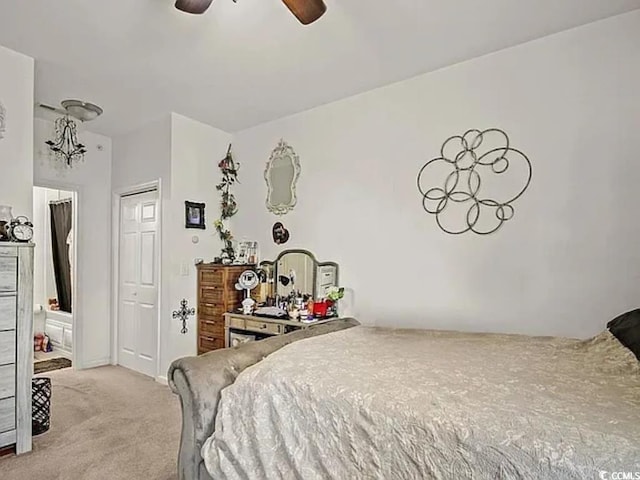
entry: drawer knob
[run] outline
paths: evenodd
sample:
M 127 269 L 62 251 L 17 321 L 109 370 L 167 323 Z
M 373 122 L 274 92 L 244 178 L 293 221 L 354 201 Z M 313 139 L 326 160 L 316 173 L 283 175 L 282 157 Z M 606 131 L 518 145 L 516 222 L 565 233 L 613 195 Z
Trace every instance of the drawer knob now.
M 216 323 L 215 321 L 205 320 L 204 323 L 210 325 L 215 325 Z

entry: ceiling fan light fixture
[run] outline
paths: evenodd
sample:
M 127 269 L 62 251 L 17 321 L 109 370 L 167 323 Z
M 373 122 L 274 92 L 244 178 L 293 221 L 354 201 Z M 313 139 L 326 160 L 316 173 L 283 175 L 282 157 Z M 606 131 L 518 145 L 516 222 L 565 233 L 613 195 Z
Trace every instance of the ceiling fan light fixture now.
M 94 120 L 103 113 L 103 109 L 95 104 L 78 100 L 65 100 L 61 102 L 61 104 L 65 111 L 73 117 L 83 122 Z
M 176 0 L 175 8 L 181 11 L 191 14 L 202 14 L 209 8 L 213 1 L 214 0 Z
M 327 9 L 326 5 L 323 0 L 282 0 L 283 2 L 302 24 L 305 25 L 311 24 L 323 16 Z

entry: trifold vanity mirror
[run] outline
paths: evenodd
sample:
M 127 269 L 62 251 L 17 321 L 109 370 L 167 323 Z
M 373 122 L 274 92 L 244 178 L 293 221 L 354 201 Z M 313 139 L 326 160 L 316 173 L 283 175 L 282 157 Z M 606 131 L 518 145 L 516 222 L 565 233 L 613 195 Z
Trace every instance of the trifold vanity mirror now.
M 290 146 L 282 139 L 273 151 L 267 164 L 264 176 L 266 181 L 268 190 L 266 204 L 268 210 L 277 215 L 284 215 L 294 208 L 297 202 L 296 191 L 296 184 L 301 171 L 299 158 L 291 146 Z
M 287 297 L 293 292 L 298 292 L 302 295 L 306 295 L 316 299 L 325 297 L 331 287 L 338 286 L 339 272 L 338 264 L 334 262 L 318 262 L 312 253 L 306 250 L 294 249 L 282 251 L 274 261 L 264 261 L 260 263 L 260 267 L 264 274 L 266 282 L 271 286 L 271 295 L 282 297 Z

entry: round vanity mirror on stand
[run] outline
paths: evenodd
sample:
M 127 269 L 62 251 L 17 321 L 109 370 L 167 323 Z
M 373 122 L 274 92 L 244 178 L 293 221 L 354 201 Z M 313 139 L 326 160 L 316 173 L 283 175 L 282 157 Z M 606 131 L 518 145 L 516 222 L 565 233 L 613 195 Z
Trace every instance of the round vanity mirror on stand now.
M 235 287 L 238 290 L 245 290 L 245 298 L 242 303 L 243 311 L 244 315 L 250 315 L 253 311 L 254 306 L 256 302 L 250 297 L 250 292 L 259 285 L 259 278 L 257 273 L 252 270 L 246 270 L 241 274 Z

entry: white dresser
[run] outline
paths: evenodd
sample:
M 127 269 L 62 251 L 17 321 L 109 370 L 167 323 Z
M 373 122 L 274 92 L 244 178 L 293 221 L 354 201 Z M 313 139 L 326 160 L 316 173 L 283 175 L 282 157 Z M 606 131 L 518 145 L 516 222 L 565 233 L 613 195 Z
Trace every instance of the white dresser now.
M 31 450 L 32 441 L 31 428 L 32 407 L 31 400 L 31 380 L 33 373 L 33 244 L 0 243 L 0 448 L 15 444 L 17 455 Z

